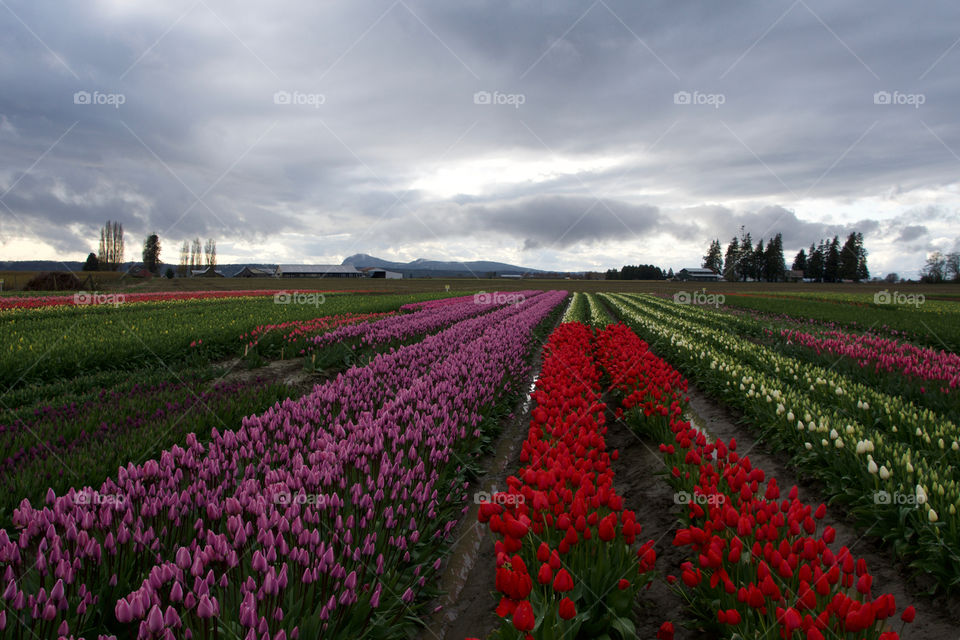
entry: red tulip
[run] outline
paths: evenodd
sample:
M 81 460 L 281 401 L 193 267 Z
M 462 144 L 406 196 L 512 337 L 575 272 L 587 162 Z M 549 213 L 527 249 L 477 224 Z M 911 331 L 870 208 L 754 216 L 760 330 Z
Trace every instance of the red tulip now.
M 576 608 L 574 602 L 568 597 L 564 597 L 559 604 L 559 615 L 561 619 L 568 620 L 576 616 Z
M 520 631 L 529 631 L 533 629 L 535 624 L 535 618 L 532 606 L 529 601 L 525 600 L 518 604 L 513 614 L 513 624 L 516 629 Z
M 574 588 L 574 583 L 572 578 L 569 573 L 565 568 L 561 568 L 557 573 L 552 585 L 554 590 L 561 593 L 568 592 Z
M 663 623 L 660 627 L 658 631 L 656 636 L 657 640 L 674 640 L 674 627 L 672 623 L 668 621 Z

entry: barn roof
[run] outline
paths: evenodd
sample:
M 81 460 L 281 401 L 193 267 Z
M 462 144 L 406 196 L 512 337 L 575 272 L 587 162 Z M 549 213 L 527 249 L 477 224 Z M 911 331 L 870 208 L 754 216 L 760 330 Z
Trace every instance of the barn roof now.
M 294 264 L 289 264 L 285 265 L 279 265 L 278 270 L 283 273 L 359 273 L 353 265 L 316 265 Z

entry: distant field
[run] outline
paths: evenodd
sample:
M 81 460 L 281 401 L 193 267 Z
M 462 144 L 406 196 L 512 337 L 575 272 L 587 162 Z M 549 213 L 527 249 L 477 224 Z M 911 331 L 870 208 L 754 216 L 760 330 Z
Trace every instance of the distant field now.
M 948 284 L 938 285 L 867 283 L 857 284 L 759 283 L 637 281 L 600 281 L 536 279 L 427 278 L 395 280 L 373 279 L 306 278 L 302 279 L 248 278 L 207 278 L 173 279 L 157 278 L 150 281 L 126 280 L 112 285 L 122 290 L 156 291 L 232 290 L 241 289 L 297 289 L 366 290 L 376 292 L 428 292 L 449 289 L 458 291 L 538 289 L 542 290 L 559 289 L 588 292 L 630 292 L 663 293 L 706 288 L 708 292 L 761 292 L 765 293 L 788 292 L 872 295 L 881 290 L 898 290 L 904 292 L 921 292 L 928 296 L 960 296 L 960 287 Z
M 0 271 L 0 280 L 3 280 L 3 295 L 16 294 L 36 295 L 39 292 L 23 292 L 22 290 L 25 285 L 40 272 L 38 271 Z M 77 272 L 76 275 L 83 283 L 88 275 L 92 276 L 92 280 L 98 287 L 103 288 L 113 286 L 118 283 L 122 274 L 119 272 Z

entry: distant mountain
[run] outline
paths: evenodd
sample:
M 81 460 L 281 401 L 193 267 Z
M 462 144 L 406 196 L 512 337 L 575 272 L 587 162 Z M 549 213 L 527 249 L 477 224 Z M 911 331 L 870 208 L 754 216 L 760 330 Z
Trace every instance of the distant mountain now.
M 413 277 L 425 277 L 429 276 L 440 277 L 469 277 L 473 276 L 484 277 L 491 273 L 498 275 L 519 275 L 527 273 L 545 273 L 541 270 L 492 261 L 470 261 L 462 262 L 419 259 L 407 263 L 393 262 L 365 254 L 356 254 L 344 259 L 342 265 L 352 265 L 359 269 L 369 267 L 381 268 L 402 273 L 406 276 Z

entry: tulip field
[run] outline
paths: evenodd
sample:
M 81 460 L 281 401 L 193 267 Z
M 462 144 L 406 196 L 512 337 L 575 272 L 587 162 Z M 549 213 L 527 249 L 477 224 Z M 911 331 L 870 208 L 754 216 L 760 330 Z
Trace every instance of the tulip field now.
M 683 304 L 663 295 L 528 289 L 507 294 L 230 291 L 132 295 L 115 303 L 82 303 L 72 296 L 24 296 L 0 302 L 0 412 L 0 638 L 211 639 L 497 638 L 501 640 L 739 638 L 886 640 L 936 634 L 957 622 L 939 600 L 960 596 L 960 355 L 932 339 L 914 339 L 918 327 L 958 317 L 949 300 L 923 312 L 874 310 L 867 301 L 838 294 L 740 295 L 728 305 Z M 459 563 L 467 580 L 480 580 L 468 627 L 432 629 L 456 542 L 476 528 L 481 532 L 474 562 Z M 631 483 L 639 464 L 675 499 L 665 519 Z M 715 435 L 696 415 L 694 396 L 736 416 L 735 437 Z M 502 486 L 481 497 L 476 491 L 504 450 Z M 621 454 L 623 436 L 639 441 L 650 454 L 645 463 Z M 889 322 L 869 330 L 850 308 L 889 314 Z M 736 443 L 748 436 L 770 457 L 760 457 Z M 869 543 L 837 534 L 845 526 L 869 537 Z

